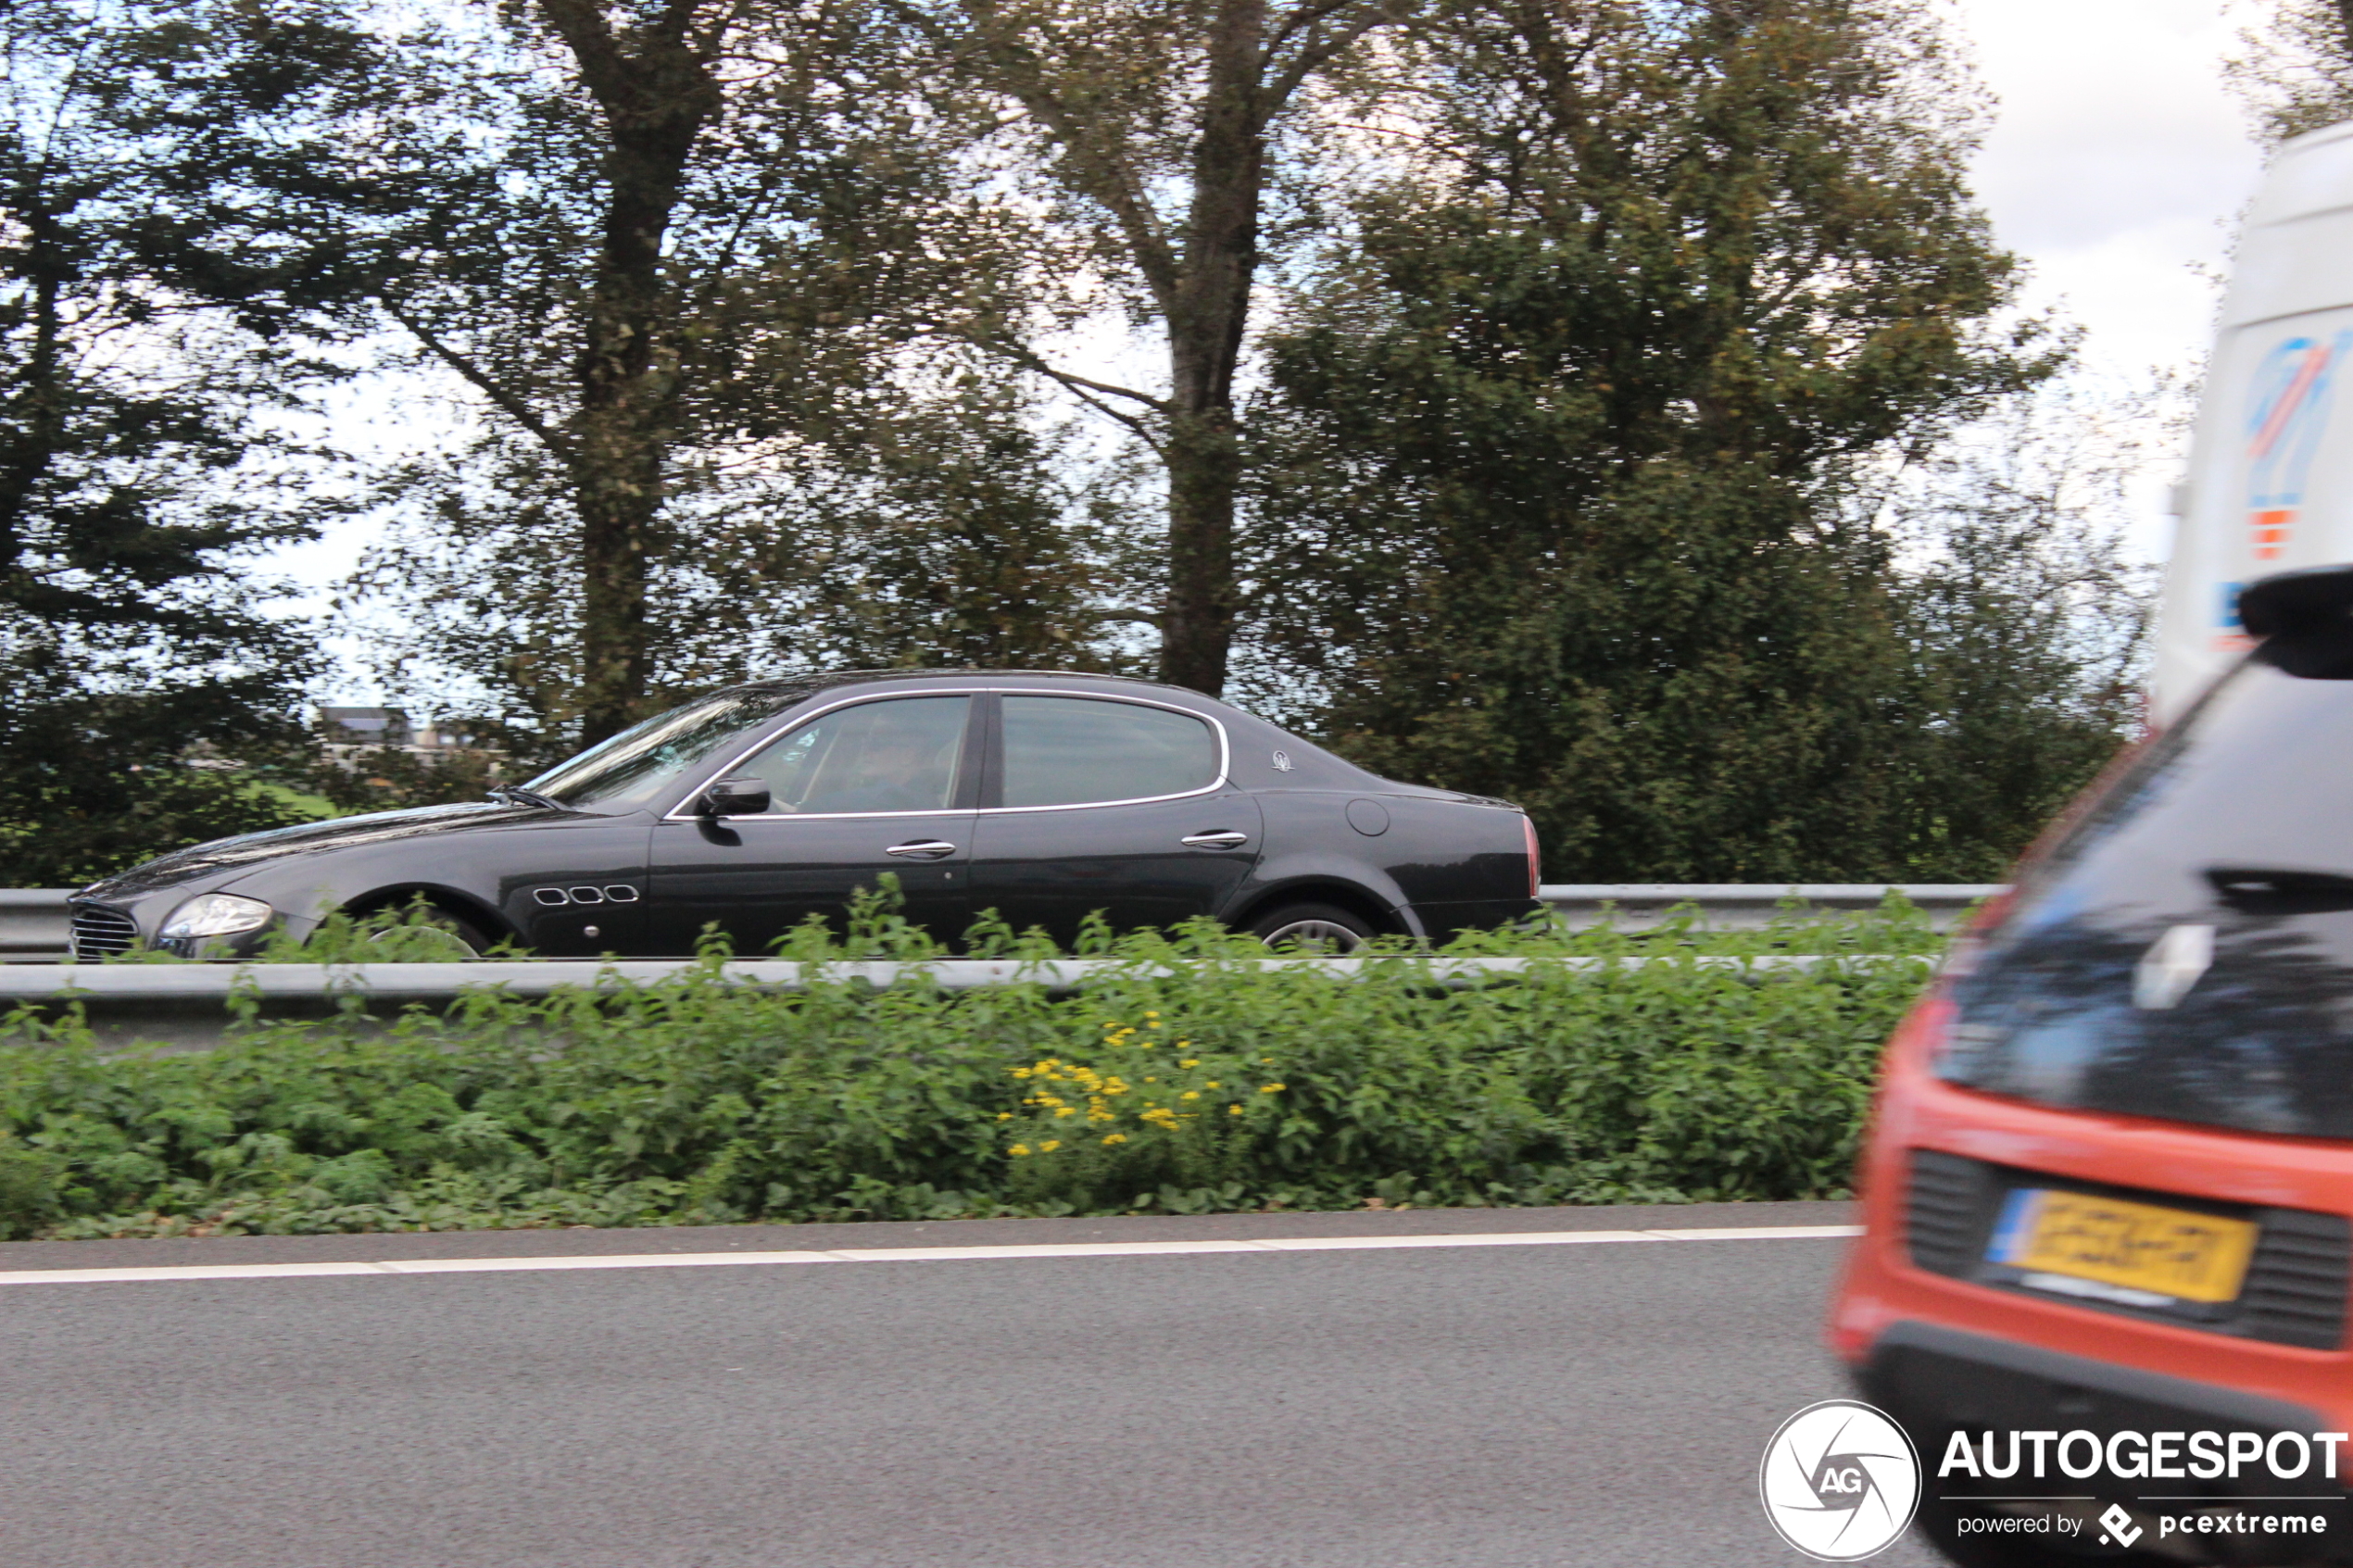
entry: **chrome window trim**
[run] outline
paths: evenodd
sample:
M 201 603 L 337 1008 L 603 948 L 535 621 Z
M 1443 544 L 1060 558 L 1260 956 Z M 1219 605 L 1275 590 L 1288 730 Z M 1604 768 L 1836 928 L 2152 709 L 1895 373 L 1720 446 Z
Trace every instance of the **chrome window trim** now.
M 678 806 L 660 819 L 666 822 L 712 821 L 728 823 L 879 818 L 957 817 L 1080 809 L 1145 804 L 1188 798 L 1217 792 L 1229 783 L 1231 746 L 1226 728 L 1217 718 L 1172 703 L 1118 694 L 1076 690 L 995 686 L 912 689 L 847 697 L 808 713 L 783 729 L 739 751 L 724 766 L 708 774 L 684 797 L 687 803 L 697 799 L 712 784 L 770 744 L 837 709 L 860 704 L 921 696 L 1038 696 L 1126 703 L 1178 713 L 1208 725 L 1216 740 L 1218 751 L 1216 775 L 1210 784 L 1187 791 L 1151 797 L 1054 805 L 963 809 L 954 808 L 890 811 L 726 815 L 710 818 Z

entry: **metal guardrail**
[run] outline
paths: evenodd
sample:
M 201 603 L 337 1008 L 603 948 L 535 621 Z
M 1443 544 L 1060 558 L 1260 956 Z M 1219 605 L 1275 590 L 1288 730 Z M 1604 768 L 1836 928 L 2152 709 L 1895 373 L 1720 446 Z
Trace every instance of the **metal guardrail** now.
M 1540 897 L 1567 926 L 1581 927 L 1600 924 L 1611 917 L 1623 929 L 1640 929 L 1663 922 L 1680 906 L 1695 907 L 1705 925 L 1717 930 L 1758 928 L 1782 915 L 1792 904 L 1820 911 L 1856 911 L 1878 908 L 1890 894 L 1900 894 L 1939 929 L 1951 929 L 1981 902 L 2007 892 L 2007 884 L 1547 884 L 1539 889 Z
M 2004 884 L 1549 884 L 1540 888 L 1540 897 L 1566 924 L 1578 927 L 1598 924 L 1609 917 L 1629 930 L 1662 922 L 1677 906 L 1696 906 L 1709 925 L 1720 929 L 1754 928 L 1768 923 L 1791 899 L 1813 909 L 1855 910 L 1877 907 L 1890 891 L 1901 893 L 1941 929 L 1956 923 L 1975 903 L 2006 891 Z M 54 962 L 68 955 L 68 889 L 0 889 L 0 963 Z
M 367 1017 L 394 1014 L 411 1007 L 444 1010 L 485 989 L 522 998 L 542 998 L 571 990 L 608 993 L 661 983 L 699 967 L 694 960 L 206 965 L 192 964 L 19 965 L 0 970 L 0 1009 L 31 1007 L 54 1017 L 77 1005 L 99 1044 L 112 1048 L 143 1043 L 190 1051 L 218 1045 L 231 1018 L 230 1002 L 241 995 L 266 1019 L 327 1018 L 357 1003 Z M 714 976 L 725 985 L 779 991 L 858 980 L 880 988 L 917 979 L 950 991 L 1036 983 L 1057 994 L 1075 993 L 1099 973 L 1137 968 L 1124 959 L 1077 958 L 1048 960 L 946 960 L 926 962 L 854 961 L 817 964 L 774 960 L 737 960 L 717 966 Z M 1254 967 L 1300 967 L 1345 980 L 1374 965 L 1424 965 L 1431 983 L 1456 988 L 1483 985 L 1539 965 L 1579 972 L 1662 963 L 1767 973 L 1856 961 L 1931 966 L 1932 958 L 1906 955 L 1707 955 L 1647 958 L 1450 958 L 1403 954 L 1371 958 L 1277 957 L 1239 961 Z M 1158 966 L 1142 966 L 1146 975 L 1166 972 Z
M 67 955 L 69 920 L 66 902 L 73 889 L 0 889 L 0 962 L 53 961 Z

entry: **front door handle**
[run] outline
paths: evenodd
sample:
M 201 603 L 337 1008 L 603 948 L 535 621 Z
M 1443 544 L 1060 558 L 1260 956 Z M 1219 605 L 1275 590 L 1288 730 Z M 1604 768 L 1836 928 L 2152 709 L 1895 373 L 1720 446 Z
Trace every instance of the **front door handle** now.
M 1229 830 L 1199 833 L 1183 837 L 1179 843 L 1189 847 L 1223 850 L 1240 847 L 1248 842 L 1249 836 L 1246 833 Z
M 940 840 L 916 840 L 890 847 L 885 852 L 893 856 L 927 860 L 937 859 L 955 853 L 958 846 Z

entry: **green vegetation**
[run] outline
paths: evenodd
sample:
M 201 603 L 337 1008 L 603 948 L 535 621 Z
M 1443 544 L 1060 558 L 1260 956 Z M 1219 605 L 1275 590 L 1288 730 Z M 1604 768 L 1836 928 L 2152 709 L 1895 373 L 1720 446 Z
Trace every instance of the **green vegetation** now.
M 1383 947 L 1361 979 L 1339 980 L 1313 960 L 1269 964 L 1263 947 L 1208 926 L 1081 945 L 1115 960 L 1075 997 L 1027 985 L 950 993 L 918 980 L 887 988 L 822 979 L 788 994 L 730 985 L 711 960 L 666 984 L 530 1002 L 485 991 L 449 1012 L 303 1022 L 243 1021 L 225 1047 L 200 1055 L 100 1054 L 78 1020 L 14 1015 L 0 1051 L 0 1223 L 11 1236 L 94 1236 L 1353 1208 L 1787 1198 L 1842 1195 L 1881 1044 L 1919 985 L 1937 936 L 1900 905 L 1868 917 L 1789 921 L 1763 933 L 1506 933 L 1466 938 L 1438 953 Z M 786 943 L 787 959 L 927 958 L 937 951 L 875 901 L 839 941 L 812 926 Z M 1518 979 L 1456 990 L 1436 983 L 1433 960 L 1484 953 L 1531 959 Z M 1826 955 L 1810 970 L 1711 966 L 1694 960 L 1804 951 Z M 982 951 L 1042 959 L 1052 949 L 998 926 L 975 933 Z
M 24 0 L 0 11 L 0 884 L 57 886 L 313 810 L 199 761 L 359 809 L 478 797 L 489 768 L 521 779 L 626 722 L 723 683 L 828 668 L 1007 667 L 1150 673 L 1239 700 L 1391 777 L 1512 797 L 1534 813 L 1556 873 L 1577 880 L 1921 880 L 1994 875 L 2133 726 L 2145 591 L 2113 558 L 2112 487 L 2070 452 L 2020 467 L 2017 441 L 2163 421 L 2107 404 L 2055 419 L 2070 334 L 2017 310 L 2018 276 L 1967 186 L 1982 104 L 1931 0 L 1445 0 L 1428 5 L 934 0 L 749 8 L 711 0 L 463 0 L 413 9 L 333 0 Z M 313 772 L 301 709 L 356 639 L 388 698 L 466 725 L 486 749 L 431 762 L 390 749 Z M 357 518 L 369 546 L 328 613 L 305 621 L 258 568 L 283 546 Z M 2275 0 L 2296 49 L 2330 47 L 2329 0 Z

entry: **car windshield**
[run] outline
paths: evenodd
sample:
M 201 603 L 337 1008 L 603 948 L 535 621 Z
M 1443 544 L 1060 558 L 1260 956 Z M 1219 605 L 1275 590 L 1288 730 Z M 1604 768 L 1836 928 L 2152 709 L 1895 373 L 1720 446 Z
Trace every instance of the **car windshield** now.
M 617 812 L 647 808 L 667 791 L 679 777 L 737 737 L 765 722 L 810 695 L 808 687 L 735 690 L 717 694 L 647 721 L 614 736 L 528 782 L 524 787 L 571 807 Z
M 2281 669 L 2259 652 L 2225 679 L 2181 725 L 2159 739 L 2106 791 L 2023 884 L 2018 905 L 1954 990 L 1959 1016 L 1936 1070 L 1950 1082 L 2049 1104 L 2278 1134 L 2353 1138 L 2353 680 L 2306 678 Z

